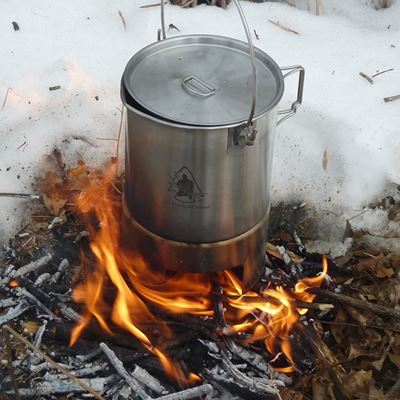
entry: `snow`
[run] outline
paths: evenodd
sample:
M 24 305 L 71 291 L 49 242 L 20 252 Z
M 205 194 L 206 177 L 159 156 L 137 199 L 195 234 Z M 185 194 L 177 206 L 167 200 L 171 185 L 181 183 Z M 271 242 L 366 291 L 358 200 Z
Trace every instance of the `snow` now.
M 393 2 L 391 8 L 376 10 L 372 1 L 346 0 L 323 0 L 324 8 L 322 15 L 316 16 L 313 9 L 308 12 L 306 0 L 292 0 L 298 7 L 279 2 L 254 3 L 241 2 L 252 31 L 256 30 L 259 37 L 255 44 L 274 58 L 280 66 L 302 64 L 306 70 L 304 102 L 297 115 L 280 126 L 276 131 L 272 191 L 274 202 L 305 200 L 317 210 L 328 210 L 339 215 L 342 222 L 358 212 L 361 206 L 380 196 L 390 182 L 400 183 L 400 101 L 384 102 L 384 97 L 400 94 L 400 2 Z M 30 186 L 35 174 L 39 174 L 46 156 L 56 144 L 71 161 L 82 156 L 88 163 L 99 164 L 115 152 L 116 140 L 118 134 L 121 104 L 119 96 L 119 82 L 126 63 L 134 53 L 155 40 L 159 21 L 159 7 L 138 8 L 155 0 L 63 0 L 32 0 L 22 3 L 16 0 L 1 0 L 0 8 L 0 192 L 32 192 Z M 226 10 L 204 5 L 188 9 L 166 5 L 166 21 L 177 26 L 181 32 L 172 31 L 169 35 L 204 33 L 228 36 L 244 40 L 244 33 L 234 5 Z M 26 201 L 0 198 L 0 237 L 9 237 L 22 221 Z M 295 77 L 289 77 L 282 107 L 294 100 L 296 88 Z M 391 67 L 395 70 L 376 76 L 373 86 L 359 75 L 361 71 L 369 75 Z M 267 21 L 277 21 L 300 34 L 289 33 Z M 323 169 L 323 154 L 327 151 L 327 169 Z M 14 31 L 12 21 L 19 23 L 20 31 Z M 127 27 L 125 31 L 119 12 L 123 14 Z M 62 89 L 49 91 L 49 87 L 59 85 Z M 2 105 L 8 90 L 8 94 L 3 110 Z M 380 216 L 381 226 L 386 217 Z

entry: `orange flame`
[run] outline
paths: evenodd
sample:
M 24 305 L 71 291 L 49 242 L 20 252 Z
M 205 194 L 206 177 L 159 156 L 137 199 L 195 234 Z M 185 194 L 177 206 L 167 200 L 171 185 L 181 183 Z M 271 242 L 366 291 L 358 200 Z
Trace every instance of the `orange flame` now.
M 114 166 L 109 169 L 105 175 L 91 180 L 86 190 L 81 193 L 76 203 L 90 233 L 91 239 L 91 249 L 96 260 L 95 266 L 84 282 L 74 289 L 74 300 L 86 306 L 81 320 L 75 327 L 71 336 L 70 345 L 74 344 L 93 318 L 97 320 L 102 329 L 112 335 L 111 323 L 127 331 L 139 340 L 151 352 L 158 357 L 166 372 L 172 377 L 184 383 L 199 381 L 199 377 L 192 373 L 186 376 L 181 369 L 170 360 L 158 346 L 153 344 L 158 341 L 146 327 L 150 323 L 156 324 L 164 342 L 168 342 L 172 337 L 172 332 L 166 323 L 159 319 L 150 311 L 149 306 L 156 307 L 173 314 L 188 314 L 196 316 L 214 316 L 214 308 L 211 298 L 212 286 L 211 276 L 204 274 L 176 274 L 170 277 L 151 269 L 139 254 L 130 254 L 119 245 L 120 219 L 120 199 L 115 190 L 114 181 L 115 175 Z M 263 343 L 272 356 L 282 352 L 287 358 L 289 365 L 280 369 L 284 372 L 292 372 L 295 368 L 290 336 L 301 315 L 306 313 L 307 309 L 296 309 L 296 300 L 304 302 L 312 302 L 315 296 L 307 292 L 309 288 L 320 286 L 327 273 L 327 258 L 323 257 L 323 272 L 317 277 L 304 279 L 298 282 L 291 291 L 280 286 L 265 288 L 260 294 L 253 291 L 243 293 L 243 284 L 232 272 L 228 271 L 217 274 L 217 279 L 222 288 L 222 299 L 226 307 L 225 318 L 229 326 L 223 329 L 222 333 L 247 333 L 245 341 L 253 343 Z M 104 298 L 106 293 L 110 291 L 116 295 L 112 305 Z

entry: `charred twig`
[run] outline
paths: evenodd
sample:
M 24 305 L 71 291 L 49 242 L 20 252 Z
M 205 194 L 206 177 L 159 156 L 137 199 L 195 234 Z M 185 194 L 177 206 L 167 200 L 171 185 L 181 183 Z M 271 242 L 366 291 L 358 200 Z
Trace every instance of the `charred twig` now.
M 100 347 L 111 363 L 115 369 L 121 376 L 126 382 L 133 391 L 140 399 L 145 400 L 150 400 L 152 399 L 144 390 L 139 383 L 136 378 L 135 378 L 130 374 L 128 372 L 125 368 L 122 362 L 116 355 L 113 350 L 112 350 L 104 343 L 100 343 Z
M 11 298 L 7 298 L 7 299 L 0 300 L 0 309 L 2 309 L 14 306 L 18 304 L 18 303 L 15 299 Z
M 69 371 L 62 367 L 48 356 L 48 355 L 43 352 L 18 333 L 13 329 L 7 325 L 2 328 L 9 332 L 13 336 L 33 351 L 39 356 L 50 364 L 56 369 L 58 370 L 69 378 L 75 383 L 81 387 L 86 391 L 91 394 L 97 399 L 101 400 L 105 400 L 99 393 L 94 390 L 88 385 L 80 380 Z
M 10 87 L 8 87 L 6 91 L 6 92 L 2 106 L 2 110 L 4 110 L 7 100 L 9 92 L 13 89 Z
M 17 193 L 0 193 L 0 197 L 4 197 L 19 198 L 36 200 L 40 200 L 42 196 L 33 194 Z
M 299 32 L 296 31 L 283 25 L 278 21 L 275 21 L 268 19 L 269 22 L 274 25 L 288 32 L 293 33 L 297 35 L 299 35 Z
M 136 364 L 131 374 L 131 375 L 144 385 L 150 389 L 154 392 L 160 395 L 167 394 L 168 392 L 158 379 L 153 376 L 144 369 L 137 365 Z
M 170 394 L 160 397 L 157 398 L 157 400 L 188 400 L 211 394 L 213 390 L 212 386 L 209 384 L 204 384 L 199 386 L 181 391 L 176 393 Z
M 29 299 L 41 309 L 48 315 L 52 317 L 54 319 L 58 319 L 58 317 L 46 306 L 38 299 L 32 294 L 24 288 L 23 287 L 21 288 L 17 288 L 20 294 L 25 297 Z
M 398 100 L 400 99 L 400 95 L 397 95 L 393 96 L 385 97 L 384 100 L 385 102 L 389 102 L 393 101 Z
M 230 352 L 240 358 L 244 361 L 260 371 L 264 373 L 268 376 L 274 379 L 277 386 L 283 386 L 287 384 L 291 383 L 291 379 L 287 376 L 279 373 L 273 370 L 262 356 L 254 351 L 250 351 L 241 346 L 237 345 L 233 340 L 229 339 L 225 339 L 225 342 Z
M 11 309 L 5 314 L 1 316 L 0 317 L 0 326 L 16 318 L 20 315 L 22 314 L 30 308 L 31 307 L 24 302 L 20 302 L 15 308 Z
M 67 381 L 46 381 L 34 385 L 34 388 L 21 388 L 20 393 L 21 397 L 25 397 L 29 399 L 36 398 L 43 398 L 43 396 L 48 396 L 56 394 L 66 394 L 84 392 L 84 390 L 81 385 L 74 384 Z M 93 378 L 91 379 L 82 379 L 81 383 L 86 385 L 90 385 L 98 391 L 104 391 L 104 386 L 108 378 Z
M 336 387 L 340 391 L 342 399 L 349 399 L 343 384 L 343 377 L 345 373 L 344 369 L 337 359 L 312 326 L 305 321 L 303 321 L 303 325 L 299 325 L 298 329 L 302 327 L 306 329 L 308 336 L 313 347 L 315 352 L 316 358 L 320 361 L 322 365 L 328 372 Z
M 179 28 L 175 25 L 172 23 L 170 23 L 168 29 L 168 31 L 172 30 L 172 29 L 177 31 L 180 32 Z
M 392 317 L 390 318 L 400 319 L 400 311 L 393 308 L 391 308 L 381 305 L 362 300 L 357 299 L 349 296 L 332 292 L 327 290 L 317 288 L 313 288 L 308 290 L 319 296 L 330 298 L 339 302 L 347 304 L 357 308 L 360 308 L 377 314 Z
M 366 74 L 362 72 L 360 72 L 359 75 L 365 79 L 371 84 L 374 84 L 374 82 L 372 78 Z
M 151 3 L 153 4 L 143 5 L 139 7 L 141 8 L 149 8 L 154 7 L 161 6 L 161 3 Z M 164 4 L 167 4 L 167 2 L 164 2 Z
M 395 68 L 391 68 L 386 70 L 385 70 L 375 73 L 377 74 L 372 75 L 372 79 L 373 78 L 379 75 L 383 74 L 387 72 L 393 71 L 394 69 Z
M 118 13 L 122 21 L 125 31 L 127 30 L 127 27 L 125 19 L 121 11 L 119 10 L 118 9 Z
M 224 328 L 228 326 L 227 322 L 226 322 L 224 309 L 223 298 L 223 289 L 220 284 L 214 283 L 213 286 L 214 302 L 213 300 L 214 308 L 214 314 L 216 322 L 219 327 Z
M 52 254 L 49 253 L 44 256 L 21 267 L 17 270 L 11 271 L 9 275 L 11 279 L 12 278 L 16 278 L 21 277 L 30 273 L 36 271 L 43 266 L 47 265 L 52 259 L 53 258 Z

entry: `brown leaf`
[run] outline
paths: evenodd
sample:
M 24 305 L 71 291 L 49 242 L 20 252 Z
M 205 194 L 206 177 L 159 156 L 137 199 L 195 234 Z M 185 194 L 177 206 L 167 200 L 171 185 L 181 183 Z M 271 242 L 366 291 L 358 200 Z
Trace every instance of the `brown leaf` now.
M 37 332 L 40 326 L 40 324 L 36 321 L 23 321 L 21 324 L 24 330 L 24 332 L 32 336 Z
M 288 388 L 284 388 L 279 392 L 282 399 L 287 400 L 304 400 L 306 399 L 302 393 L 298 392 Z
M 363 370 L 357 371 L 353 370 L 343 377 L 344 385 L 346 389 L 347 394 L 353 399 L 365 399 L 369 392 L 372 381 L 372 370 L 365 371 L 367 370 Z
M 353 360 L 359 357 L 363 356 L 368 355 L 359 345 L 360 344 L 353 343 L 351 344 L 350 345 L 350 350 L 348 355 L 347 358 L 348 361 Z
M 332 325 L 331 332 L 335 340 L 338 344 L 342 343 L 343 339 L 345 338 L 345 334 L 344 332 L 345 326 L 340 324 L 348 321 L 348 316 L 346 312 L 341 308 L 339 308 L 339 310 L 335 318 L 335 322 L 339 324 L 335 325 Z
M 46 207 L 52 215 L 57 216 L 59 215 L 61 210 L 65 205 L 67 201 L 67 199 L 63 197 L 61 193 L 54 192 L 56 193 L 47 194 L 43 194 L 43 200 Z
M 328 396 L 328 388 L 327 384 L 321 377 L 315 376 L 314 376 L 312 380 L 312 399 L 315 400 L 326 400 Z
M 400 355 L 396 354 L 390 352 L 389 354 L 388 352 L 388 356 L 391 362 L 394 364 L 400 369 Z
M 346 305 L 348 306 L 344 306 L 345 309 L 352 319 L 362 326 L 368 325 L 367 324 L 367 318 L 357 309 L 353 307 Z
M 324 170 L 326 171 L 328 162 L 328 154 L 326 149 L 323 154 L 323 158 L 322 165 Z
M 283 260 L 283 258 L 276 246 L 269 242 L 268 242 L 266 246 L 266 252 L 271 255 L 279 259 Z M 288 254 L 291 260 L 294 264 L 299 264 L 301 263 L 305 260 L 291 251 L 287 251 Z
M 350 238 L 353 237 L 353 232 L 351 224 L 349 220 L 346 220 L 346 224 L 345 229 L 343 236 L 343 242 L 346 238 Z
M 72 191 L 76 190 L 80 191 L 83 190 L 89 186 L 90 180 L 89 175 L 89 171 L 88 167 L 84 164 L 81 164 L 76 167 L 69 169 L 67 173 L 69 184 L 69 190 Z
M 389 210 L 388 216 L 389 220 L 400 220 L 400 204 L 399 204 Z
M 385 395 L 382 388 L 379 389 L 372 385 L 371 384 L 369 395 L 369 399 L 378 400 L 385 400 Z

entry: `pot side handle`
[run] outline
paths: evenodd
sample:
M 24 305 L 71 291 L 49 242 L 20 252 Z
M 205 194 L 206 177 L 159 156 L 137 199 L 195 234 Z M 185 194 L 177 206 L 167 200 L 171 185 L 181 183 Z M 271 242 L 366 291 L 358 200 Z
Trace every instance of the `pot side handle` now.
M 299 72 L 298 89 L 297 94 L 297 98 L 291 105 L 290 109 L 282 110 L 278 110 L 278 115 L 283 115 L 277 122 L 277 126 L 281 124 L 284 121 L 296 114 L 297 109 L 301 106 L 303 97 L 304 84 L 305 76 L 305 71 L 303 67 L 299 65 L 283 67 L 280 69 L 283 71 L 288 71 L 283 74 L 283 78 L 293 74 Z

